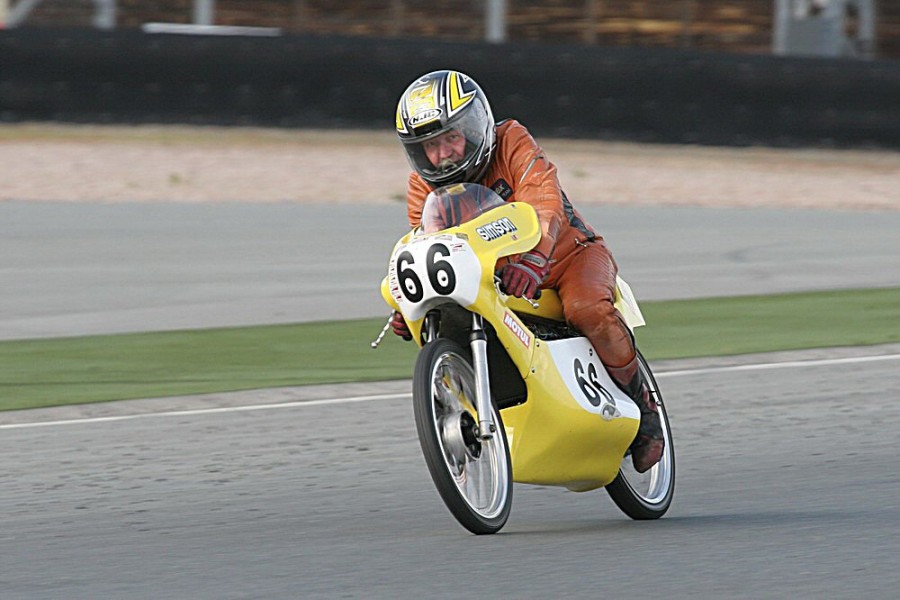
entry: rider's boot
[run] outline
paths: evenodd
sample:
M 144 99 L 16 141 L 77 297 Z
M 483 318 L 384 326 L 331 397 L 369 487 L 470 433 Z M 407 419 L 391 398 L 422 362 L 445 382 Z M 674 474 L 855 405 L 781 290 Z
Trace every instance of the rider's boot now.
M 638 365 L 637 355 L 633 360 L 623 367 L 607 367 L 607 371 L 613 379 L 622 389 L 639 407 L 641 417 L 638 432 L 630 448 L 634 467 L 637 472 L 644 473 L 661 460 L 665 445 L 659 412 L 655 400 L 651 397 L 648 384 Z

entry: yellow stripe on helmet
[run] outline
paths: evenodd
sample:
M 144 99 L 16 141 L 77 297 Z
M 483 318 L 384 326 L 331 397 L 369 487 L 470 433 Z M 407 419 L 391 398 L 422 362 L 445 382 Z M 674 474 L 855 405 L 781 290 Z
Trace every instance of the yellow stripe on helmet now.
M 449 106 L 449 113 L 448 117 L 452 117 L 457 112 L 464 107 L 473 99 L 476 94 L 474 89 L 468 92 L 465 92 L 462 85 L 461 75 L 455 71 L 451 71 L 448 78 L 447 82 Z

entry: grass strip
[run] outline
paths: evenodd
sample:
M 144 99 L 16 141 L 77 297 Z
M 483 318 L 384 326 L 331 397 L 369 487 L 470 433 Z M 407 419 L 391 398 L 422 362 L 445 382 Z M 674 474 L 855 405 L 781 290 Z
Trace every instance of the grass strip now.
M 324 383 L 385 380 L 411 377 L 416 348 L 389 334 L 377 352 L 368 346 L 384 324 L 383 318 L 347 321 L 0 342 L 0 410 L 117 400 L 242 390 Z M 749 353 L 819 347 L 866 345 L 900 342 L 900 288 L 889 288 L 641 303 L 648 325 L 637 330 L 637 340 L 648 359 L 676 358 Z
M 0 410 L 114 400 L 157 397 L 335 382 L 388 380 L 409 377 L 416 352 L 412 345 L 388 338 L 376 352 L 368 346 L 384 325 L 384 319 L 362 320 L 81 337 L 0 342 Z
M 640 304 L 648 326 L 637 329 L 636 337 L 642 350 L 649 359 L 670 359 L 703 356 L 715 356 L 839 346 L 863 346 L 900 342 L 900 287 L 833 291 L 650 302 Z

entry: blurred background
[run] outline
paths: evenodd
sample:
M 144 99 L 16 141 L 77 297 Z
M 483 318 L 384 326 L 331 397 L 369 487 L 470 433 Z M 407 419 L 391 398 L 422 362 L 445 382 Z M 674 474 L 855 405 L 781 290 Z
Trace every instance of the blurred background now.
M 0 7 L 5 6 L 7 26 L 90 26 L 107 29 L 136 29 L 155 23 L 266 27 L 289 33 L 383 37 L 422 37 L 470 41 L 521 41 L 575 43 L 588 45 L 693 48 L 742 53 L 799 53 L 834 56 L 845 55 L 869 58 L 900 56 L 900 2 L 887 0 L 674 0 L 667 2 L 645 0 L 435 0 L 428 2 L 403 0 L 0 0 Z
M 0 122 L 47 121 L 118 123 L 173 123 L 291 127 L 387 129 L 398 93 L 417 73 L 454 66 L 474 76 L 490 94 L 497 118 L 513 115 L 541 135 L 691 144 L 894 148 L 900 144 L 900 0 L 435 0 L 428 3 L 399 0 L 0 0 Z

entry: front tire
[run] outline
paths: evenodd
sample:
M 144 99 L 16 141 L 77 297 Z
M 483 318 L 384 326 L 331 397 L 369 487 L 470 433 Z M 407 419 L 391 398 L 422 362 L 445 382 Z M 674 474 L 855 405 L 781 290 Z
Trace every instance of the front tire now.
M 475 409 L 475 375 L 467 352 L 457 343 L 447 339 L 436 339 L 426 344 L 419 353 L 414 371 L 413 397 L 416 426 L 423 453 L 433 481 L 446 506 L 462 526 L 476 534 L 494 534 L 503 527 L 510 513 L 512 497 L 512 469 L 507 440 L 499 411 L 492 405 L 493 419 L 498 429 L 491 440 L 478 440 L 474 432 L 478 421 Z
M 665 446 L 661 460 L 645 473 L 639 473 L 632 467 L 630 454 L 625 456 L 617 476 L 614 481 L 606 486 L 606 490 L 614 502 L 626 515 L 636 520 L 650 520 L 659 518 L 667 512 L 674 495 L 675 473 L 675 460 L 672 436 L 664 403 L 656 381 L 644 357 L 638 352 L 639 367 L 643 373 L 650 388 L 651 397 L 657 400 Z

